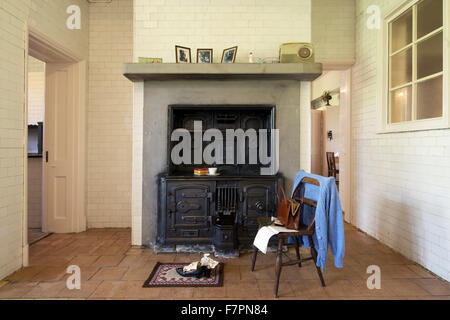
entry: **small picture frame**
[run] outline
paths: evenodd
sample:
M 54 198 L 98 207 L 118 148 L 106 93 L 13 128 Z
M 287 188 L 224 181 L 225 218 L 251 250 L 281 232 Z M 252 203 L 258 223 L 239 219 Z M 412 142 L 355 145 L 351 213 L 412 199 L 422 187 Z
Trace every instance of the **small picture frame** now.
M 213 63 L 213 49 L 197 49 L 197 63 Z
M 175 50 L 176 48 L 176 62 L 179 63 L 191 63 L 191 49 L 189 48 L 176 45 Z
M 224 50 L 223 52 L 222 59 L 221 63 L 235 63 L 238 47 L 239 46 L 235 46 Z

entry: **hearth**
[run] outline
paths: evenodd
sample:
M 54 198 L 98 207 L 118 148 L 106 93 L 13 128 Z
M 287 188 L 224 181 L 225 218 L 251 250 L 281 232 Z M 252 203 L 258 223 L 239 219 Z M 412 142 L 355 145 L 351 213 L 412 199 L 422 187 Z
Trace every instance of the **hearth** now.
M 259 151 L 264 143 L 267 156 L 272 156 L 272 132 L 275 128 L 275 106 L 271 105 L 170 105 L 168 114 L 167 171 L 161 174 L 159 178 L 158 229 L 157 242 L 160 246 L 171 245 L 192 245 L 201 244 L 214 245 L 216 252 L 231 253 L 241 248 L 249 248 L 258 229 L 257 217 L 276 215 L 276 197 L 275 192 L 277 184 L 284 182 L 281 174 L 261 175 L 261 169 L 270 167 L 270 163 L 262 161 L 260 153 L 256 159 L 251 153 L 255 148 Z M 224 138 L 220 148 L 212 152 L 215 162 L 209 163 L 199 155 L 214 139 L 195 141 L 211 129 L 217 129 L 215 133 L 222 133 Z M 240 130 L 244 132 L 255 132 L 257 140 L 248 138 L 240 141 L 233 138 L 231 146 L 225 142 L 230 130 Z M 189 150 L 180 151 L 177 145 L 182 140 L 173 139 L 172 134 L 176 129 L 189 136 Z M 216 176 L 193 176 L 194 168 L 217 167 L 220 173 Z M 185 161 L 181 163 L 174 163 L 172 153 L 178 153 Z

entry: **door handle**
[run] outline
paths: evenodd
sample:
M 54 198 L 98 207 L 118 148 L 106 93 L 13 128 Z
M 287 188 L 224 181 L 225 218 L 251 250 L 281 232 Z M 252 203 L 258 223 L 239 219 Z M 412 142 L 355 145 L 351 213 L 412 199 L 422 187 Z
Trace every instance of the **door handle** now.
M 48 162 L 48 156 L 49 154 L 47 150 L 45 155 L 46 161 L 47 164 Z

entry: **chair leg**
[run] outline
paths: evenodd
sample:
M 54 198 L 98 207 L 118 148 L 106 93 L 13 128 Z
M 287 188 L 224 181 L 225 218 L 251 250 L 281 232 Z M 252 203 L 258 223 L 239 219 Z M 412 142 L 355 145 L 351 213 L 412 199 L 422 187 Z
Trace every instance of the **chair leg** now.
M 255 267 L 257 257 L 259 249 L 255 246 L 254 245 L 254 250 L 253 254 L 252 261 L 251 271 L 253 272 Z
M 326 286 L 325 283 L 322 273 L 321 268 L 317 266 L 317 252 L 314 246 L 314 244 L 313 240 L 311 236 L 308 237 L 310 243 L 311 253 L 315 266 L 321 282 L 322 286 L 324 287 Z
M 274 290 L 274 297 L 277 298 L 278 298 L 278 293 L 279 281 L 281 273 L 282 266 L 283 240 L 282 238 L 279 238 L 278 243 L 277 253 L 276 264 L 276 280 Z
M 299 241 L 298 237 L 294 237 L 295 241 L 295 247 L 297 260 L 299 261 L 298 266 L 301 268 L 302 267 L 300 251 L 299 246 L 300 248 Z

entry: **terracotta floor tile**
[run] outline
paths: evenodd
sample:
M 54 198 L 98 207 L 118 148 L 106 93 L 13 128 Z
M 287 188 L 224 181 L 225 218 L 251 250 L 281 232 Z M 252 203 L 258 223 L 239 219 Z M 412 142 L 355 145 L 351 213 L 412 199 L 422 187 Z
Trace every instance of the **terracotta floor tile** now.
M 138 280 L 143 282 L 148 279 L 153 269 L 154 268 L 149 268 L 145 266 L 141 266 L 135 267 L 134 266 L 129 268 L 122 278 L 122 280 L 127 281 L 136 281 Z
M 64 266 L 66 267 L 70 265 L 70 261 L 73 257 L 67 258 L 63 256 L 38 256 L 40 257 L 36 257 L 36 259 L 30 259 L 30 265 L 33 266 L 42 266 L 49 267 Z
M 81 245 L 74 249 L 75 256 L 76 255 L 96 255 L 93 253 L 97 250 L 98 246 L 94 245 Z
M 175 256 L 173 260 L 173 262 L 180 263 L 191 263 L 196 261 L 200 261 L 203 255 L 199 254 L 183 254 L 177 253 L 179 254 L 174 254 Z
M 36 282 L 21 282 L 17 283 L 10 283 L 0 288 L 0 299 L 17 299 L 21 298 L 26 294 L 32 290 L 34 286 L 35 286 L 39 283 Z
M 160 294 L 159 298 L 163 299 L 167 299 L 171 300 L 176 299 L 192 299 L 193 297 L 194 292 L 194 288 L 190 287 L 182 288 L 169 288 L 163 287 L 161 288 L 160 289 Z
M 408 268 L 407 266 L 403 265 L 386 265 L 381 267 L 380 266 L 381 272 L 381 277 L 385 279 L 407 279 L 420 278 L 420 275 Z
M 122 286 L 124 282 L 120 281 L 102 281 L 96 288 L 89 298 L 108 298 L 117 297 L 121 295 L 120 287 Z
M 66 283 L 62 281 L 59 281 L 55 282 L 40 282 L 35 286 L 27 293 L 22 297 L 26 298 L 57 298 L 59 293 L 62 289 L 66 287 Z
M 79 290 L 76 289 L 70 290 L 65 287 L 58 292 L 56 296 L 60 298 L 87 298 L 91 296 L 93 292 L 94 292 L 101 282 L 99 281 L 82 281 L 81 284 L 81 289 Z
M 319 277 L 315 267 L 314 266 L 312 261 L 308 261 L 303 263 L 301 268 L 298 267 L 298 265 L 290 266 L 283 267 L 281 273 L 280 280 L 289 281 L 301 281 L 306 279 L 309 280 L 319 279 Z M 275 266 L 272 265 L 273 273 L 275 273 Z
M 92 252 L 93 255 L 123 255 L 127 250 L 127 249 L 122 247 L 116 246 L 112 246 L 102 245 Z
M 322 297 L 329 297 L 329 295 L 326 290 L 322 286 L 319 280 L 301 280 L 303 281 L 295 282 L 291 282 L 290 284 L 293 291 L 295 295 L 296 296 L 301 298 L 304 297 L 314 298 L 314 299 Z
M 243 265 L 236 265 L 239 267 L 240 273 L 240 280 L 243 281 L 256 281 L 256 277 L 255 272 L 251 272 L 251 266 Z
M 429 292 L 421 288 L 414 280 L 408 279 L 396 279 L 392 280 L 382 280 L 381 285 L 392 291 L 397 296 L 406 296 L 404 297 L 411 296 L 415 297 L 422 296 L 429 296 L 430 294 Z
M 433 274 L 422 267 L 418 265 L 414 264 L 405 266 L 420 276 L 420 278 L 425 278 L 434 279 L 436 278 Z
M 6 280 L 11 281 L 29 281 L 46 267 L 42 266 L 32 266 L 30 267 L 26 267 L 19 270 L 14 273 L 6 278 Z
M 257 283 L 259 290 L 260 294 L 259 298 L 266 299 L 274 299 L 274 291 L 275 281 L 269 281 L 263 280 L 261 281 L 257 281 Z M 279 298 L 291 297 L 295 297 L 296 295 L 293 289 L 288 281 L 280 281 L 279 283 L 278 294 Z
M 103 298 L 126 299 L 158 299 L 161 293 L 161 288 L 142 288 L 143 281 L 103 281 L 96 289 L 90 298 Z
M 81 281 L 87 281 L 91 279 L 93 275 L 97 273 L 100 268 L 101 267 L 80 267 L 81 277 Z M 66 273 L 61 280 L 66 281 L 66 279 L 72 275 L 73 274 L 68 274 Z
M 142 288 L 143 281 L 125 281 L 121 286 L 119 291 L 121 296 L 122 294 L 124 298 L 135 299 L 139 299 L 148 300 L 159 299 L 161 292 L 162 288 Z
M 195 288 L 194 292 L 193 293 L 193 298 L 197 299 L 198 298 L 207 298 L 212 299 L 225 298 L 227 295 L 225 286 L 225 282 L 223 287 L 201 287 Z
M 93 281 L 107 280 L 111 281 L 120 280 L 128 270 L 128 267 L 102 267 L 89 279 Z
M 227 298 L 246 299 L 254 299 L 259 297 L 260 295 L 259 288 L 256 282 L 241 281 L 238 281 L 234 282 L 227 282 L 226 287 Z
M 302 268 L 299 268 L 295 266 L 291 267 L 287 267 L 286 270 L 290 270 L 287 268 L 294 268 L 289 271 L 292 275 L 288 278 L 284 278 L 284 274 L 285 268 L 283 268 L 282 273 L 282 279 L 289 280 L 293 279 L 292 281 L 314 280 L 318 280 L 319 278 L 316 268 L 313 262 L 309 261 L 304 263 L 303 262 Z M 326 281 L 326 276 L 325 279 Z
M 144 254 L 144 250 L 140 248 L 129 248 L 125 254 L 128 255 L 140 255 Z
M 363 296 L 363 293 L 359 286 L 355 285 L 352 281 L 348 280 L 330 280 L 332 281 L 327 281 L 326 285 L 325 290 L 330 297 L 343 297 L 341 296 L 354 297 Z
M 78 248 L 74 247 L 72 247 L 68 246 L 70 247 L 65 247 L 53 250 L 47 253 L 46 255 L 51 256 L 56 256 L 63 257 L 67 259 L 72 259 L 77 255 L 76 250 Z
M 72 265 L 76 265 L 80 267 L 92 266 L 95 261 L 98 260 L 99 256 L 95 255 L 76 255 L 71 261 L 70 259 L 70 264 Z
M 240 266 L 236 265 L 229 265 L 225 264 L 224 267 L 224 280 L 227 281 L 241 281 Z
M 362 296 L 365 297 L 376 297 L 381 296 L 379 297 L 390 296 L 395 296 L 396 294 L 392 289 L 387 286 L 384 286 L 382 281 L 380 289 L 372 289 L 372 290 L 367 287 L 367 279 L 363 279 L 365 280 L 351 280 L 351 281 L 360 291 Z
M 32 278 L 33 281 L 56 281 L 61 280 L 66 273 L 66 267 L 46 267 Z
M 261 266 L 261 265 L 255 267 L 255 271 L 252 273 L 254 274 L 256 279 L 259 280 L 275 280 L 275 267 L 272 265 L 265 265 Z
M 174 262 L 175 258 L 176 258 L 176 254 L 158 254 L 154 255 L 154 261 L 160 262 L 163 263 L 169 263 Z
M 124 256 L 120 255 L 114 256 L 116 255 L 108 255 L 104 256 L 101 256 L 96 260 L 93 262 L 91 266 L 110 267 L 117 266 L 123 260 Z
M 450 294 L 450 284 L 438 279 L 418 279 L 414 280 L 420 287 L 424 289 L 432 295 L 435 296 L 449 296 Z
M 114 243 L 118 240 L 116 239 L 103 239 L 99 241 L 100 245 L 100 247 L 110 247 L 114 245 Z

